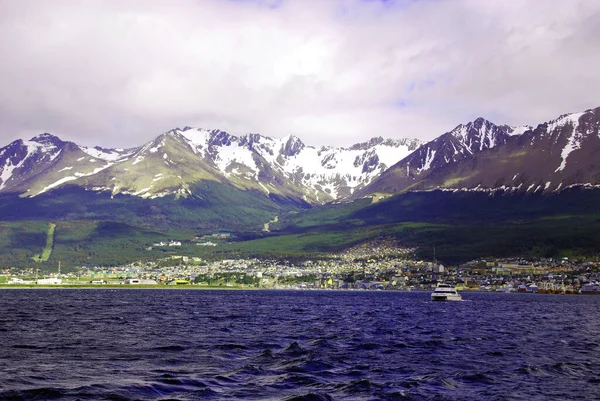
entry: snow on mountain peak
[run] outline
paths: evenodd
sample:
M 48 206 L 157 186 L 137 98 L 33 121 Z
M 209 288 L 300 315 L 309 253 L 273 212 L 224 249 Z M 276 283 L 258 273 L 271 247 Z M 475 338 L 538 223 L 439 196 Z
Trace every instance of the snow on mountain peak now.
M 170 130 L 138 148 L 125 150 L 80 146 L 63 141 L 50 134 L 41 134 L 29 141 L 20 141 L 17 145 L 19 152 L 13 163 L 4 155 L 0 155 L 3 164 L 0 171 L 0 189 L 13 186 L 13 174 L 22 170 L 23 163 L 35 165 L 41 171 L 60 155 L 63 149 L 83 153 L 68 160 L 68 165 L 58 165 L 56 169 L 39 187 L 44 192 L 67 183 L 76 183 L 84 176 L 87 183 L 93 181 L 92 190 L 109 189 L 113 192 L 129 193 L 138 196 L 154 196 L 160 190 L 162 194 L 171 191 L 170 187 L 152 188 L 149 183 L 167 182 L 167 180 L 146 180 L 144 169 L 135 172 L 119 165 L 126 162 L 133 166 L 141 162 L 166 164 L 167 168 L 178 168 L 171 160 L 181 157 L 191 157 L 177 154 L 182 148 L 172 142 L 187 145 L 194 156 L 204 163 L 202 168 L 208 168 L 211 174 L 237 178 L 236 183 L 249 188 L 261 188 L 269 194 L 279 186 L 285 191 L 302 193 L 313 201 L 325 202 L 348 196 L 357 188 L 366 185 L 382 172 L 415 149 L 421 142 L 415 139 L 387 139 L 376 137 L 364 143 L 347 148 L 328 146 L 314 147 L 305 145 L 300 138 L 290 135 L 280 138 L 267 137 L 256 133 L 237 136 L 218 130 L 209 130 L 187 126 Z M 106 175 L 108 180 L 115 180 L 115 172 L 122 171 L 140 176 L 132 181 L 127 184 L 102 182 L 104 176 L 97 174 L 113 166 L 118 169 Z M 7 147 L 0 151 L 6 153 L 10 151 Z
M 556 119 L 551 121 L 547 124 L 546 132 L 549 133 L 559 127 L 566 126 L 564 125 L 571 124 L 573 127 L 574 132 L 579 123 L 580 117 L 586 112 L 581 112 L 579 113 L 563 114 Z
M 79 149 L 93 158 L 108 161 L 116 161 L 127 157 L 133 154 L 133 150 L 128 152 L 122 149 L 105 149 L 97 146 L 92 148 L 85 147 L 83 146 L 79 146 Z
M 314 147 L 305 145 L 300 138 L 290 135 L 280 138 L 273 138 L 255 134 L 234 136 L 222 131 L 189 128 L 185 130 L 178 129 L 174 131 L 183 138 L 196 153 L 211 160 L 221 173 L 228 177 L 233 175 L 254 181 L 258 181 L 264 163 L 276 172 L 289 179 L 296 185 L 313 189 L 321 200 L 333 199 L 349 195 L 353 188 L 367 184 L 384 169 L 392 165 L 412 151 L 421 143 L 415 139 L 405 139 L 395 140 L 378 137 L 362 144 L 358 144 L 348 148 L 339 148 L 328 146 Z M 260 185 L 269 185 L 269 182 L 259 182 Z
M 509 135 L 509 131 L 513 130 L 507 126 L 498 126 L 486 119 L 480 117 L 472 122 L 465 124 L 460 124 L 449 133 L 456 138 L 464 149 L 471 154 L 476 150 L 480 151 L 486 148 L 491 148 L 505 142 Z
M 55 146 L 60 144 L 64 142 L 61 139 L 56 136 L 49 133 L 42 133 L 30 139 L 30 142 L 36 142 L 42 144 L 49 145 L 53 145 Z
M 530 126 L 526 125 L 522 126 L 507 126 L 507 133 L 511 136 L 517 136 L 521 135 L 525 132 L 534 129 Z

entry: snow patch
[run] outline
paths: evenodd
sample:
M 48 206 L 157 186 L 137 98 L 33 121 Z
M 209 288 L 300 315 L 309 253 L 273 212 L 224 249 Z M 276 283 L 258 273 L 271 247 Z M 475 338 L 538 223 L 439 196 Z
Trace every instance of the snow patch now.
M 54 161 L 62 152 L 62 150 L 60 150 L 60 151 L 54 154 L 50 157 L 50 162 Z
M 267 195 L 271 194 L 270 193 L 270 191 L 260 182 L 259 181 L 259 185 L 265 190 Z
M 143 193 L 145 193 L 151 190 L 152 186 L 145 188 L 133 193 L 132 194 L 132 195 L 137 196 Z
M 232 144 L 229 146 L 224 146 L 220 148 L 220 151 L 216 162 L 219 169 L 223 174 L 226 174 L 227 167 L 234 162 L 241 164 L 249 168 L 256 174 L 258 173 L 258 168 L 254 160 L 252 151 L 243 146 L 239 146 L 238 142 Z
M 107 150 L 105 151 L 94 148 L 88 148 L 83 146 L 79 146 L 80 150 L 93 158 L 98 159 L 105 161 L 116 161 L 122 159 L 131 155 L 133 153 L 122 154 L 124 150 L 120 148 L 113 150 Z M 76 160 L 79 161 L 83 160 L 86 157 L 82 157 Z
M 559 119 L 554 123 L 549 125 L 547 132 L 551 132 L 554 129 L 565 125 L 569 123 L 572 125 L 572 130 L 567 143 L 562 150 L 561 155 L 562 161 L 560 165 L 556 168 L 555 172 L 562 171 L 566 166 L 568 156 L 575 150 L 579 149 L 581 146 L 581 135 L 577 134 L 577 130 L 579 123 L 579 118 L 585 113 L 576 113 L 564 117 Z M 550 129 L 551 125 L 554 128 Z
M 67 176 L 69 177 L 65 177 L 44 188 L 43 190 L 38 193 L 38 195 L 45 192 L 50 189 L 54 188 L 66 182 L 73 181 L 71 180 L 75 180 L 79 177 L 71 176 Z
M 22 166 L 23 162 L 27 159 L 25 158 L 15 165 L 12 165 L 12 163 L 9 159 L 6 165 L 3 169 L 1 175 L 0 173 L 0 178 L 2 182 L 0 184 L 0 190 L 5 187 L 7 182 L 12 176 L 14 170 Z
M 428 146 L 427 151 L 426 158 L 423 167 L 418 172 L 425 171 L 431 168 L 431 164 L 434 159 L 437 150 L 433 150 L 429 147 Z
M 512 127 L 511 126 L 512 130 L 509 134 L 511 136 L 517 136 L 521 135 L 525 132 L 532 129 L 532 127 L 528 126 L 521 126 L 517 127 Z
M 77 172 L 72 176 L 65 177 L 51 184 L 40 191 L 38 195 L 43 193 L 66 182 L 74 180 L 81 177 L 90 176 L 96 174 L 101 171 L 113 165 L 115 163 L 109 163 L 105 165 L 100 167 L 99 167 L 88 173 L 81 173 Z
M 179 131 L 176 132 L 186 139 L 186 141 L 195 154 L 199 153 L 199 149 L 201 149 L 208 146 L 208 144 L 210 137 L 210 131 L 201 129 L 191 129 L 193 130 Z

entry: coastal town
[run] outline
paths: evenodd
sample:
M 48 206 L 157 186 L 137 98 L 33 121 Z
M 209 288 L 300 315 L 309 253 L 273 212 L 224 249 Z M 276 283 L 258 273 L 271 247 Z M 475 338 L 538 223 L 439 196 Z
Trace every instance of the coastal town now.
M 513 258 L 498 259 L 490 258 L 475 260 L 455 266 L 446 266 L 435 261 L 415 260 L 411 258 L 414 249 L 397 247 L 392 241 L 382 240 L 354 247 L 343 253 L 316 260 L 293 261 L 289 260 L 229 259 L 206 261 L 196 257 L 174 255 L 164 259 L 146 263 L 138 262 L 116 267 L 84 266 L 62 274 L 59 270 L 42 275 L 33 268 L 19 269 L 7 267 L 0 268 L 0 284 L 15 285 L 174 285 L 180 286 L 253 288 L 272 289 L 352 289 L 375 290 L 429 290 L 441 282 L 450 282 L 462 291 L 490 291 L 577 294 L 585 284 L 594 283 L 600 281 L 600 262 L 565 258 L 545 258 L 535 259 Z

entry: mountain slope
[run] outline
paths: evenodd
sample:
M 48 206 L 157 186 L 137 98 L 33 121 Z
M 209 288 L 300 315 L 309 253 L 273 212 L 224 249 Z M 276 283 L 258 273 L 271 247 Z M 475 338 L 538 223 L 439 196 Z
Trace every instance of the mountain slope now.
M 531 127 L 522 127 L 516 128 L 504 125 L 498 126 L 482 118 L 477 119 L 465 125 L 459 125 L 452 130 L 421 146 L 382 174 L 369 185 L 357 192 L 355 198 L 373 193 L 396 193 L 408 188 L 438 169 L 469 157 L 484 150 L 496 147 L 505 144 L 513 135 L 518 136 Z
M 556 119 L 539 125 L 533 130 L 528 131 L 519 136 L 510 138 L 503 145 L 480 152 L 457 162 L 438 169 L 410 188 L 417 190 L 426 190 L 435 188 L 452 189 L 484 190 L 505 189 L 528 192 L 539 191 L 551 192 L 575 186 L 596 186 L 600 184 L 600 107 L 583 112 L 563 115 Z
M 127 158 L 131 152 L 123 149 L 107 150 L 108 149 L 82 147 L 70 142 L 63 141 L 53 135 L 45 133 L 35 137 L 28 141 L 18 140 L 4 148 L 0 149 L 0 192 L 24 192 L 30 195 L 36 195 L 42 193 L 71 181 L 97 173 Z M 75 171 L 73 166 L 77 166 Z
M 285 216 L 271 229 L 282 238 L 254 242 L 249 247 L 258 248 L 278 245 L 273 243 L 288 243 L 297 250 L 328 252 L 341 252 L 347 247 L 382 237 L 394 239 L 401 248 L 414 248 L 416 257 L 432 261 L 435 246 L 437 259 L 445 263 L 461 263 L 484 257 L 568 257 L 597 256 L 600 251 L 600 244 L 596 239 L 600 233 L 600 190 L 577 187 L 550 193 L 530 193 L 499 190 L 491 193 L 475 191 L 406 191 L 375 203 L 366 198 L 339 204 L 333 204 L 310 209 L 297 214 Z

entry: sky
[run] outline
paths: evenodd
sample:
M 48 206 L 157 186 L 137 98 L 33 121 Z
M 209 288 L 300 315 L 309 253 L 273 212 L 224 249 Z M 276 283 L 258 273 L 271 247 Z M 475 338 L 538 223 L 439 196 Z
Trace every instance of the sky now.
M 347 146 L 375 137 L 432 139 L 457 126 L 481 116 L 498 124 L 535 125 L 568 113 L 600 106 L 600 0 L 119 0 L 0 0 L 0 146 L 47 132 L 86 146 L 129 147 L 140 145 L 173 128 L 187 126 L 224 130 L 233 134 L 259 133 L 277 138 L 293 134 L 309 145 Z

